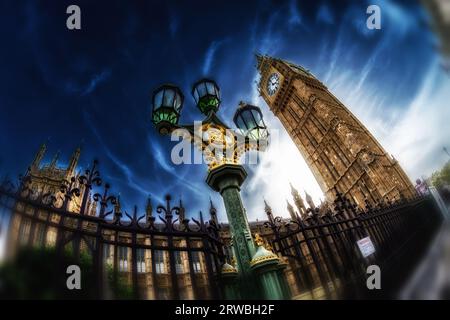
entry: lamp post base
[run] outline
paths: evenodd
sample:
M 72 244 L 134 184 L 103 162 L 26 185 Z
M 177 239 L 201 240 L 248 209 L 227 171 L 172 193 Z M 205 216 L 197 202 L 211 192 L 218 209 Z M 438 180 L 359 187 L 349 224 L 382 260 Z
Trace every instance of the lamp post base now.
M 252 267 L 255 273 L 262 292 L 262 299 L 271 300 L 277 300 L 290 299 L 291 297 L 290 291 L 283 271 L 286 267 L 286 265 L 282 264 L 278 258 L 273 260 L 264 262 L 258 264 L 252 265 Z
M 253 299 L 257 298 L 257 287 L 253 271 L 251 269 L 250 262 L 255 252 L 255 247 L 241 198 L 240 193 L 240 187 L 245 180 L 247 173 L 241 165 L 226 164 L 211 170 L 208 175 L 206 181 L 211 188 L 220 193 L 223 199 L 228 218 L 233 239 L 233 246 L 236 257 L 238 274 L 237 281 L 240 283 L 241 297 L 247 299 Z
M 224 202 L 233 239 L 234 252 L 236 257 L 238 274 L 232 279 L 240 290 L 239 295 L 242 299 L 289 299 L 290 296 L 283 272 L 284 267 L 276 255 L 260 246 L 257 251 L 253 240 L 245 211 L 240 195 L 240 187 L 245 180 L 247 173 L 241 165 L 226 164 L 211 170 L 208 175 L 206 181 L 211 188 L 221 194 Z M 233 287 L 230 283 L 231 278 L 228 274 L 224 274 L 223 277 L 226 284 L 227 290 L 226 298 L 239 296 L 231 288 Z

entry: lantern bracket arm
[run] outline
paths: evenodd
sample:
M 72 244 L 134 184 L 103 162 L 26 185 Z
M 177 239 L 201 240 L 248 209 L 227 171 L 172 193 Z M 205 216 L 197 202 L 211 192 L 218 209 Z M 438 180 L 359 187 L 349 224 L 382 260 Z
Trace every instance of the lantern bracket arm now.
M 205 118 L 205 123 L 210 124 L 214 124 L 224 128 L 225 129 L 232 129 L 227 125 L 218 117 L 214 111 L 211 111 L 208 115 L 206 119 Z
M 234 131 L 236 131 L 227 125 L 218 117 L 214 111 L 210 111 L 207 117 L 202 121 L 202 125 L 209 125 L 207 124 L 215 125 L 226 130 L 227 129 L 231 129 Z M 194 135 L 195 131 L 195 125 L 193 124 L 174 124 L 171 131 L 173 131 L 177 129 L 184 129 L 188 131 L 193 135 Z M 237 132 L 233 133 L 237 136 L 241 136 L 242 138 L 242 135 Z
M 202 130 L 205 125 L 213 125 L 225 130 L 230 129 L 233 131 L 234 139 L 234 148 L 238 148 L 240 146 L 244 146 L 245 151 L 252 149 L 257 149 L 264 152 L 263 148 L 259 148 L 262 139 L 255 139 L 247 135 L 240 133 L 238 129 L 233 129 L 228 126 L 218 117 L 214 111 L 211 111 L 208 115 L 202 122 Z M 195 139 L 200 139 L 202 147 L 206 147 L 207 143 L 203 141 L 202 137 L 203 136 L 199 135 L 198 128 L 193 124 L 173 124 L 171 132 L 180 129 L 187 130 L 190 135 L 191 142 L 195 142 Z

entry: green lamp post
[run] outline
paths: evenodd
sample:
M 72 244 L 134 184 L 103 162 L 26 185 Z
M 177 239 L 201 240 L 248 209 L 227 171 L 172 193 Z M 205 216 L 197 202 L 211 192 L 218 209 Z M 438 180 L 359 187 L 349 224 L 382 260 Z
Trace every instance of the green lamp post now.
M 285 287 L 278 257 L 272 252 L 255 245 L 240 194 L 240 189 L 248 174 L 238 160 L 246 151 L 253 150 L 264 151 L 268 143 L 269 135 L 261 111 L 258 107 L 240 102 L 233 119 L 240 132 L 233 131 L 216 116 L 221 102 L 219 89 L 215 81 L 208 79 L 202 79 L 194 84 L 192 94 L 198 108 L 206 117 L 202 122 L 200 128 L 193 125 L 178 125 L 183 100 L 183 96 L 180 90 L 172 85 L 164 85 L 155 90 L 153 97 L 153 104 L 152 121 L 160 134 L 168 134 L 178 129 L 184 130 L 191 142 L 201 150 L 208 165 L 208 174 L 205 182 L 214 190 L 220 193 L 223 199 L 231 230 L 235 259 L 238 265 L 234 266 L 226 263 L 222 266 L 221 274 L 224 285 L 225 297 L 233 299 L 239 298 L 250 299 L 260 298 L 271 299 L 278 299 L 287 298 Z M 271 258 L 260 257 L 268 254 Z

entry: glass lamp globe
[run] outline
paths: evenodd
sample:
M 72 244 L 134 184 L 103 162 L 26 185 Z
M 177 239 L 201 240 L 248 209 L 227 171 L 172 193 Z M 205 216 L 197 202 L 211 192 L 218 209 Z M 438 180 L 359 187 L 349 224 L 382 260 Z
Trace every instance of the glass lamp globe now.
M 183 103 L 184 98 L 182 93 L 180 89 L 172 84 L 166 84 L 161 86 L 154 91 L 152 101 L 153 105 L 152 110 L 152 121 L 158 129 L 160 133 L 164 134 L 168 133 L 173 126 L 177 124 L 179 119 Z
M 202 79 L 194 84 L 192 91 L 193 96 L 196 104 L 199 109 L 203 114 L 208 115 L 212 111 L 217 112 L 220 104 L 220 92 L 218 87 L 215 81 L 208 79 Z
M 266 145 L 268 140 L 269 134 L 266 126 L 264 122 L 262 113 L 259 107 L 248 104 L 241 102 L 234 116 L 233 121 L 240 131 L 242 135 L 246 136 L 250 140 L 256 141 L 260 147 L 261 146 Z

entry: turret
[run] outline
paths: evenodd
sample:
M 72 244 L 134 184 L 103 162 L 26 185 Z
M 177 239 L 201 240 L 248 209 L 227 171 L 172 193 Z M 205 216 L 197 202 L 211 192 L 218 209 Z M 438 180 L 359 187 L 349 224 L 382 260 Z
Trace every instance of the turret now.
M 274 219 L 272 209 L 268 204 L 264 198 L 265 209 L 264 207 L 264 209 L 269 221 L 272 223 L 274 222 Z
M 287 204 L 287 209 L 290 215 L 292 220 L 296 220 L 297 217 L 294 209 L 292 205 L 290 204 L 288 200 L 286 200 Z
M 219 224 L 217 216 L 217 211 L 211 199 L 210 200 L 210 213 L 211 219 L 216 226 L 219 227 Z
M 56 165 L 60 155 L 60 152 L 59 149 L 52 160 L 51 165 L 50 163 L 50 168 L 56 168 Z
M 78 163 L 81 151 L 81 147 L 77 147 L 77 148 L 72 155 L 71 160 L 70 158 L 69 164 L 67 170 L 67 174 L 66 172 L 67 177 L 73 176 L 77 165 Z
M 291 193 L 294 199 L 294 202 L 302 218 L 306 217 L 306 211 L 307 211 L 303 200 L 299 194 L 299 192 L 295 189 L 291 183 L 290 182 L 291 189 Z
M 272 209 L 268 204 L 266 200 L 264 199 L 265 208 L 264 209 L 266 214 L 268 215 L 272 215 Z
M 145 211 L 146 213 L 146 222 L 148 223 L 151 219 L 153 217 L 152 214 L 153 209 L 150 195 L 147 200 L 147 203 Z
M 36 154 L 34 159 L 30 167 L 32 169 L 38 169 L 43 158 L 45 154 L 46 150 L 46 145 L 47 144 L 43 143 Z
M 121 204 L 120 197 L 120 193 L 117 197 L 116 201 L 114 205 L 114 211 L 113 209 L 114 216 L 114 220 L 116 223 L 119 222 L 122 217 Z
M 313 201 L 311 196 L 305 191 L 305 196 L 306 202 L 307 202 L 309 206 L 312 210 L 315 209 L 315 205 Z
M 185 209 L 183 205 L 181 197 L 180 196 L 179 207 L 179 223 L 182 224 L 185 219 Z

